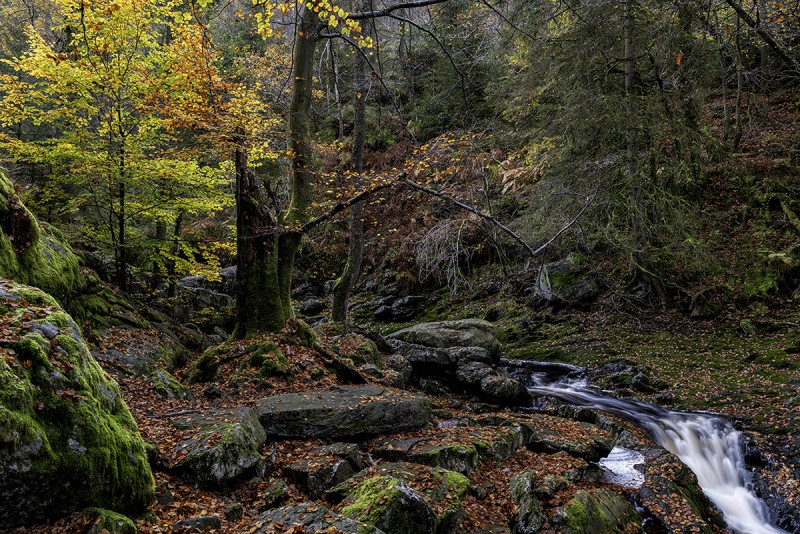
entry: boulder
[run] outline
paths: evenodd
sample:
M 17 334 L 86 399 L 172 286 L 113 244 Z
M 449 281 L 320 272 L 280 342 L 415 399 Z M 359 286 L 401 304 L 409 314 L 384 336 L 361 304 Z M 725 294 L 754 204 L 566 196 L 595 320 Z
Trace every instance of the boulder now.
M 191 481 L 210 486 L 224 487 L 253 474 L 257 474 L 262 463 L 259 451 L 260 446 L 266 442 L 267 436 L 254 411 L 248 408 L 234 408 L 236 409 L 213 410 L 192 414 L 186 414 L 171 421 L 178 430 L 188 432 L 189 436 L 179 441 L 174 448 L 180 459 L 174 465 L 174 470 Z
M 556 304 L 574 306 L 582 306 L 587 304 L 596 297 L 599 292 L 599 285 L 596 280 L 581 263 L 580 258 L 571 253 L 567 258 L 542 266 L 536 278 L 535 289 L 536 295 L 545 300 Z
M 426 426 L 432 421 L 431 404 L 426 397 L 391 388 L 364 385 L 360 386 L 334 386 L 329 391 L 283 394 L 261 399 L 255 404 L 258 417 L 268 434 L 280 437 L 312 437 L 340 439 L 413 430 Z
M 87 508 L 83 513 L 88 517 L 90 525 L 86 530 L 84 534 L 137 534 L 137 529 L 133 521 L 126 516 L 107 510 L 96 508 Z
M 268 511 L 259 516 L 255 523 L 259 527 L 255 534 L 265 534 L 283 530 L 289 526 L 296 526 L 303 527 L 303 532 L 336 532 L 342 534 L 384 534 L 382 530 L 336 513 L 324 507 L 312 502 L 308 502 L 290 506 L 283 507 Z
M 526 387 L 516 380 L 505 376 L 500 375 L 494 374 L 485 376 L 480 382 L 480 389 L 488 398 L 497 403 L 503 405 L 516 406 L 526 406 L 530 404 L 530 395 Z
M 396 339 L 410 343 L 435 348 L 464 347 L 480 347 L 486 349 L 493 358 L 498 358 L 502 350 L 499 342 L 495 336 L 493 325 L 487 321 L 476 319 L 464 319 L 462 320 L 421 323 L 395 332 L 388 337 L 392 339 Z
M 0 419 L 0 523 L 9 527 L 55 518 L 92 505 L 126 514 L 138 514 L 149 505 L 154 495 L 154 482 L 147 459 L 146 449 L 118 386 L 91 357 L 78 327 L 69 315 L 60 309 L 53 298 L 40 290 L 0 280 L 0 313 L 4 316 L 0 346 Z
M 558 532 L 573 534 L 612 534 L 620 532 L 641 532 L 642 519 L 623 494 L 612 491 L 600 489 L 579 490 L 562 510 L 556 514 L 552 521 L 556 524 Z M 680 530 L 687 533 L 692 530 Z
M 461 474 L 449 470 L 405 463 L 389 463 L 365 470 L 328 492 L 327 497 L 334 502 L 341 501 L 341 514 L 379 528 L 387 533 L 407 534 L 452 533 L 456 532 L 463 516 L 462 503 L 469 487 L 469 480 Z
M 411 320 L 421 312 L 425 303 L 428 299 L 423 296 L 409 296 L 397 298 L 396 296 L 385 296 L 378 301 L 374 315 L 377 320 L 388 322 L 403 322 Z
M 313 499 L 321 497 L 325 491 L 346 480 L 365 466 L 360 457 L 358 445 L 354 444 L 338 443 L 312 451 L 307 457 L 284 468 L 284 472 L 300 490 Z
M 533 534 L 539 531 L 544 521 L 541 504 L 535 494 L 535 489 L 539 483 L 539 478 L 534 471 L 527 471 L 513 477 L 509 481 L 509 493 L 512 500 L 517 504 L 517 510 L 511 522 L 513 534 Z
M 44 223 L 40 223 L 24 205 L 15 190 L 14 185 L 0 169 L 0 276 L 39 288 L 63 302 L 67 300 L 79 290 L 84 282 L 80 271 L 78 259 L 57 230 Z

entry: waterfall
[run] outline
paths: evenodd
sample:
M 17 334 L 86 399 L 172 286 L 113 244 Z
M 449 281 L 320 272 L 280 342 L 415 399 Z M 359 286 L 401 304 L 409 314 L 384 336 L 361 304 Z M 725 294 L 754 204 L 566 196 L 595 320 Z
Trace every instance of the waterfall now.
M 767 507 L 749 488 L 750 474 L 745 468 L 742 436 L 727 420 L 707 414 L 669 411 L 657 406 L 642 402 L 605 396 L 584 386 L 573 383 L 560 383 L 541 385 L 541 380 L 534 380 L 538 385 L 529 388 L 531 393 L 555 397 L 574 405 L 601 410 L 621 417 L 650 432 L 660 445 L 675 455 L 694 472 L 703 491 L 720 510 L 729 527 L 742 534 L 787 534 L 770 525 Z

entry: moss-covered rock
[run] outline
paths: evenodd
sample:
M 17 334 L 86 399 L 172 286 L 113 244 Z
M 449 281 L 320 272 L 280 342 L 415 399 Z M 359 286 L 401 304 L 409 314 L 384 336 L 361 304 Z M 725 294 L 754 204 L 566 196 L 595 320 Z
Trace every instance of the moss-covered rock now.
M 0 277 L 13 279 L 20 283 L 38 287 L 65 303 L 82 286 L 82 278 L 79 267 L 79 260 L 58 231 L 43 223 L 39 223 L 22 202 L 9 179 L 0 170 Z
M 90 527 L 86 530 L 86 534 L 136 534 L 138 530 L 132 520 L 125 516 L 112 511 L 99 508 L 88 508 L 83 512 L 90 517 L 92 523 Z
M 469 480 L 459 473 L 444 469 L 399 462 L 383 464 L 378 467 L 365 470 L 334 488 L 327 495 L 333 501 L 343 500 L 340 511 L 344 515 L 381 529 L 389 534 L 396 533 L 410 534 L 417 533 L 456 533 L 463 516 L 462 503 L 469 487 Z
M 622 494 L 617 493 L 607 490 L 588 490 L 577 492 L 564 508 L 562 513 L 555 519 L 559 524 L 558 532 L 574 534 L 582 534 L 589 533 L 598 534 L 624 532 L 642 532 L 641 524 L 642 520 L 633 507 Z
M 173 420 L 176 429 L 187 432 L 187 436 L 174 447 L 180 458 L 173 468 L 180 473 L 186 478 L 204 485 L 225 487 L 239 481 L 244 477 L 257 474 L 262 463 L 258 448 L 266 441 L 267 437 L 254 412 L 248 408 L 213 410 L 182 416 Z
M 0 523 L 8 527 L 55 517 L 92 505 L 128 514 L 140 513 L 150 502 L 155 491 L 144 444 L 117 385 L 91 357 L 77 326 L 68 315 L 55 306 L 55 301 L 42 291 L 0 280 L 0 301 L 6 311 L 0 348 L 0 496 Z

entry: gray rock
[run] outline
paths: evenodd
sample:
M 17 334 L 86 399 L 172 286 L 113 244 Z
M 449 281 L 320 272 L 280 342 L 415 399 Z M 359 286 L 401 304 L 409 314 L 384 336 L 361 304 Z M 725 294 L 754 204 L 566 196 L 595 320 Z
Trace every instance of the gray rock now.
M 509 492 L 513 501 L 517 504 L 517 510 L 511 522 L 513 534 L 533 534 L 539 531 L 544 521 L 541 505 L 538 499 L 535 495 L 535 489 L 538 483 L 538 477 L 534 471 L 527 471 L 513 477 L 509 480 Z
M 599 286 L 596 280 L 580 263 L 579 259 L 571 253 L 566 259 L 544 265 L 540 270 L 536 279 L 535 290 L 536 295 L 549 302 L 575 306 L 584 305 L 596 297 L 599 292 Z
M 422 323 L 400 330 L 390 335 L 389 338 L 434 348 L 467 347 L 480 347 L 486 349 L 493 358 L 499 357 L 502 349 L 499 342 L 494 334 L 494 328 L 491 323 L 478 319 L 465 319 L 463 320 Z
M 480 389 L 493 400 L 498 403 L 505 405 L 526 405 L 530 404 L 530 395 L 527 389 L 523 384 L 516 380 L 508 377 L 497 375 L 488 375 L 483 378 L 480 383 Z
M 213 486 L 226 486 L 257 473 L 262 464 L 258 448 L 266 441 L 267 437 L 253 410 L 245 408 L 214 410 L 196 414 L 189 414 L 173 420 L 174 426 L 180 430 L 192 430 L 191 436 L 181 441 L 175 446 L 175 450 L 186 455 L 174 465 L 174 469 L 187 479 L 201 484 Z
M 325 307 L 325 303 L 318 299 L 312 298 L 308 298 L 301 303 L 299 310 L 300 314 L 305 317 L 312 316 L 319 314 L 323 311 Z
M 404 383 L 410 379 L 412 372 L 412 367 L 408 359 L 401 355 L 397 354 L 393 354 L 385 357 L 383 361 L 384 369 L 389 369 L 397 372 L 401 377 Z
M 312 451 L 309 456 L 284 468 L 284 472 L 295 484 L 302 491 L 312 499 L 316 499 L 322 496 L 325 491 L 346 480 L 365 466 L 360 457 L 358 445 L 354 444 L 337 443 Z
M 456 380 L 461 383 L 474 387 L 479 387 L 484 378 L 490 375 L 496 374 L 492 368 L 484 363 L 472 361 L 459 366 L 456 371 Z
M 258 521 L 264 524 L 257 530 L 257 534 L 265 534 L 275 532 L 276 524 L 301 526 L 310 532 L 320 532 L 331 531 L 346 534 L 386 534 L 377 528 L 369 526 L 355 520 L 345 517 L 315 503 L 309 502 L 280 508 L 266 512 L 259 516 Z
M 328 391 L 303 393 L 290 393 L 261 399 L 255 404 L 258 417 L 268 434 L 283 437 L 320 437 L 337 439 L 414 430 L 426 426 L 432 421 L 431 404 L 426 397 L 391 388 L 366 385 L 362 386 L 335 386 Z
M 262 510 L 270 509 L 274 508 L 283 501 L 284 501 L 289 492 L 289 487 L 282 479 L 278 479 L 267 487 L 263 493 L 263 501 Z
M 355 472 L 346 460 L 330 456 L 313 457 L 301 460 L 284 468 L 284 474 L 289 477 L 300 490 L 312 499 L 318 499 L 327 490 L 351 477 Z
M 170 526 L 174 529 L 180 530 L 187 529 L 195 529 L 202 532 L 208 529 L 220 529 L 222 526 L 222 521 L 219 515 L 216 514 L 212 516 L 200 516 L 179 521 Z

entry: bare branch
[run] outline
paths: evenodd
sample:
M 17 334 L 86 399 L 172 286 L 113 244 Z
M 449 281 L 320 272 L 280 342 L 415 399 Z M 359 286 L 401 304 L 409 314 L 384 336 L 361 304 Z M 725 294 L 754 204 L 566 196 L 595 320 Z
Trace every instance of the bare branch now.
M 534 250 L 530 245 L 515 232 L 503 224 L 494 217 L 474 207 L 459 201 L 443 192 L 430 188 L 401 177 L 397 181 L 406 187 L 423 192 L 430 195 L 447 201 L 466 211 L 470 212 L 495 225 L 517 242 L 522 245 L 531 257 L 535 257 L 542 253 L 551 245 L 566 231 L 575 224 L 592 203 L 594 197 L 586 197 L 584 206 L 573 219 L 544 244 Z
M 300 227 L 298 233 L 302 234 L 308 232 L 317 226 L 330 219 L 339 213 L 375 193 L 392 185 L 389 181 L 378 184 L 371 188 L 365 190 L 348 199 L 335 204 L 331 209 Z
M 348 18 L 354 20 L 362 20 L 370 18 L 375 18 L 388 16 L 395 11 L 411 8 L 423 7 L 447 2 L 448 0 L 416 0 L 418 1 L 407 2 L 398 4 L 382 9 L 349 14 Z

